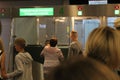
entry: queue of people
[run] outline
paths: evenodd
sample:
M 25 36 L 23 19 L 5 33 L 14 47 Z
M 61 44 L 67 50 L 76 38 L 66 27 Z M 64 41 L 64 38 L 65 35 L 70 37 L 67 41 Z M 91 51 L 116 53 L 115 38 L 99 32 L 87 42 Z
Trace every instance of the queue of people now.
M 105 27 L 100 27 L 93 30 L 90 34 L 86 43 L 85 50 L 84 52 L 88 55 L 86 56 L 74 56 L 74 55 L 70 58 L 64 62 L 60 65 L 55 68 L 50 74 L 48 78 L 51 80 L 120 80 L 120 78 L 116 71 L 119 68 L 120 64 L 120 51 L 119 47 L 120 43 L 120 39 L 118 31 L 114 29 L 107 26 Z M 77 52 L 77 49 L 76 50 Z
M 44 72 L 45 80 L 120 80 L 120 78 L 116 71 L 118 70 L 119 72 L 120 64 L 120 51 L 119 47 L 120 43 L 120 36 L 119 32 L 120 26 L 120 19 L 117 19 L 114 24 L 116 30 L 108 26 L 104 27 L 100 27 L 93 30 L 90 34 L 87 40 L 85 47 L 85 51 L 83 52 L 82 46 L 81 44 L 78 40 L 78 34 L 76 31 L 72 31 L 70 34 L 71 42 L 68 52 L 68 54 L 67 59 L 64 59 L 64 56 L 61 50 L 57 47 L 58 41 L 56 38 L 53 38 L 49 40 L 47 40 L 44 49 L 39 53 L 41 54 L 39 55 L 44 57 L 44 61 L 43 68 Z M 18 53 L 15 57 L 15 65 L 16 67 L 14 71 L 8 74 L 5 68 L 5 54 L 2 41 L 0 38 L 0 67 L 1 73 L 0 80 L 2 80 L 12 78 L 17 78 L 14 80 L 33 80 L 32 73 L 32 63 L 33 59 L 31 55 L 27 52 L 25 51 L 26 41 L 22 38 L 17 38 L 14 43 L 15 47 L 15 48 Z M 87 56 L 84 56 L 83 53 L 87 54 Z
M 88 38 L 85 46 L 85 50 L 84 53 L 88 55 L 86 56 L 80 56 L 78 55 L 83 55 L 83 51 L 82 54 L 77 53 L 80 52 L 77 50 L 83 50 L 77 44 L 77 42 L 75 45 L 75 42 L 71 43 L 69 50 L 68 57 L 70 56 L 70 58 L 69 58 L 60 65 L 59 65 L 49 73 L 49 80 L 120 80 L 120 78 L 117 72 L 120 68 L 120 51 L 119 47 L 120 43 L 120 36 L 119 32 L 120 28 L 120 19 L 117 19 L 114 24 L 114 26 L 116 29 L 116 30 L 108 26 L 104 27 L 102 27 L 102 26 L 93 30 L 90 34 Z M 77 41 L 77 38 L 74 40 Z M 71 34 L 73 33 L 72 31 Z M 73 46 L 74 43 L 74 48 Z

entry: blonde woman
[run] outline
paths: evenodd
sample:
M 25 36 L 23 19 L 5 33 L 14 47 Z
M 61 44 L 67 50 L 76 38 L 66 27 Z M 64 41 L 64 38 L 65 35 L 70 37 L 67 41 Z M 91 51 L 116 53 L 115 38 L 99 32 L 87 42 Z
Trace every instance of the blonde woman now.
M 120 48 L 119 50 L 120 44 L 120 39 L 117 31 L 112 28 L 108 27 L 99 27 L 101 28 L 97 28 L 93 30 L 90 34 L 86 43 L 85 52 L 86 53 L 87 53 L 89 57 L 93 58 L 105 64 L 111 68 L 112 69 L 116 69 L 118 66 L 120 62 Z
M 0 80 L 2 80 L 4 77 L 4 79 L 8 77 L 7 76 L 5 66 L 5 54 L 4 50 L 3 43 L 0 37 L 0 70 L 1 70 L 0 74 L 1 72 L 0 76 Z

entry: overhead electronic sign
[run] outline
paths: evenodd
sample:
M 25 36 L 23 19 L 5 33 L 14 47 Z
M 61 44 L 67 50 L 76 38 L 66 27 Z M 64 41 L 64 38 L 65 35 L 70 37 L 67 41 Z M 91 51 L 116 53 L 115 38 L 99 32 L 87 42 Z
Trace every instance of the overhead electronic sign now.
M 119 4 L 120 2 L 120 0 L 69 0 L 69 3 L 73 5 L 77 5 L 80 4 L 78 5 L 83 4 L 96 5 L 107 4 Z
M 19 16 L 53 16 L 54 14 L 54 8 L 20 8 L 19 11 Z
M 78 16 L 82 16 L 83 12 L 82 14 L 82 11 L 78 11 Z
M 109 2 L 106 0 L 89 0 L 89 5 L 96 5 L 103 4 L 107 4 Z
M 115 10 L 114 13 L 115 15 L 119 15 L 120 14 L 120 10 Z

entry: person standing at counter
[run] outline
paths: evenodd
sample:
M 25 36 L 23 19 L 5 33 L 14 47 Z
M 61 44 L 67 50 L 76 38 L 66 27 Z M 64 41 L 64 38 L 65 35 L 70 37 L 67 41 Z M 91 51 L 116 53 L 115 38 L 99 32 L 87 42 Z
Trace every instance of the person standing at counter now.
M 15 77 L 16 79 L 14 80 L 33 80 L 32 73 L 32 62 L 33 60 L 31 56 L 28 52 L 25 51 L 25 45 L 26 43 L 24 39 L 23 38 L 19 38 L 15 40 L 15 48 L 18 53 L 15 57 L 15 61 L 16 69 L 14 70 L 15 71 L 7 74 L 8 76 L 8 78 L 12 78 Z
M 44 56 L 45 60 L 44 65 L 43 64 L 44 68 L 43 66 L 44 74 L 45 78 L 46 78 L 49 71 L 53 68 L 57 66 L 60 62 L 61 61 L 65 58 L 64 57 L 62 52 L 57 46 L 56 48 L 57 43 L 57 39 L 50 39 L 50 46 L 45 46 L 45 47 L 41 53 L 41 54 L 39 55 Z
M 70 37 L 72 41 L 72 43 L 70 45 L 68 53 L 68 58 L 73 56 L 77 56 L 82 54 L 82 47 L 79 41 L 78 40 L 78 33 L 76 31 L 72 31 L 70 35 Z

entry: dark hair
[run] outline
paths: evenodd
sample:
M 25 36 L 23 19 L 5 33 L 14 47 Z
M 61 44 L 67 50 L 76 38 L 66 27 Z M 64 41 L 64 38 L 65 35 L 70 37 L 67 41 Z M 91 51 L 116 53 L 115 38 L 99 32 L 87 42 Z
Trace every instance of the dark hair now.
M 15 40 L 15 44 L 20 46 L 21 48 L 25 48 L 26 41 L 22 38 L 18 38 Z
M 56 67 L 53 71 L 52 70 L 50 74 L 49 72 L 49 77 L 48 75 L 49 80 L 104 80 L 102 79 L 107 80 L 119 80 L 119 77 L 106 66 L 105 65 L 100 63 L 101 62 L 97 62 L 97 61 L 87 57 L 86 58 L 82 57 L 75 57 L 71 59 L 69 59 L 67 60 L 60 65 Z
M 57 44 L 57 39 L 50 39 L 50 45 L 51 47 L 55 47 Z

